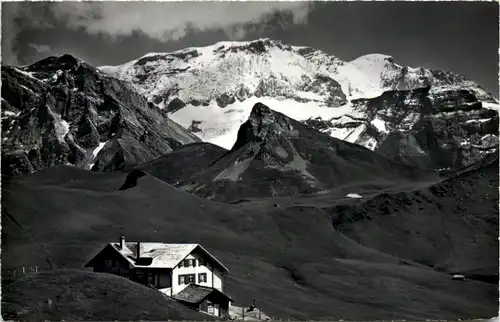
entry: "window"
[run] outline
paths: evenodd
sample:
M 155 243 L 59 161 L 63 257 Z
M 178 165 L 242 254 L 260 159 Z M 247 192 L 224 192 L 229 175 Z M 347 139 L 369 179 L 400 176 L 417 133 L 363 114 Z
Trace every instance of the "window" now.
M 171 286 L 171 282 L 169 274 L 165 273 L 160 273 L 158 276 L 158 288 L 166 288 Z
M 199 307 L 200 311 L 207 312 L 208 310 L 208 304 L 205 300 L 203 303 L 201 303 Z
M 179 285 L 186 284 L 195 283 L 195 279 L 196 275 L 194 274 L 186 274 L 182 275 L 179 275 Z
M 198 283 L 202 283 L 207 282 L 207 273 L 199 273 L 198 276 Z
M 155 274 L 151 273 L 148 273 L 147 276 L 147 284 L 149 285 L 153 285 L 157 284 L 155 282 Z
M 189 267 L 191 266 L 196 267 L 196 259 L 184 259 L 181 263 L 180 267 Z

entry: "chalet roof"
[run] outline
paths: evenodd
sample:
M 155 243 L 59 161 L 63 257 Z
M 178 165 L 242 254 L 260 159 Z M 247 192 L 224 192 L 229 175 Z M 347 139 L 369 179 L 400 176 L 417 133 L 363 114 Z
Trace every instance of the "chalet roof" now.
M 141 258 L 152 258 L 152 263 L 147 267 L 169 268 L 173 268 L 182 260 L 192 252 L 199 244 L 168 244 L 164 243 L 140 242 L 141 249 L 140 252 Z M 111 243 L 112 246 L 120 253 L 135 264 L 136 264 L 137 252 L 137 242 L 127 242 L 122 250 L 119 243 Z M 140 264 L 135 266 L 141 266 Z
M 208 296 L 214 292 L 221 296 L 226 298 L 230 301 L 233 302 L 231 298 L 225 294 L 218 290 L 214 288 L 203 286 L 195 284 L 190 284 L 181 291 L 173 296 L 174 299 L 188 303 L 197 304 L 201 302 Z
M 140 242 L 140 254 L 141 262 L 137 262 L 137 242 L 126 242 L 123 249 L 120 246 L 120 242 L 110 243 L 107 245 L 110 246 L 127 260 L 131 264 L 135 267 L 150 268 L 168 268 L 172 269 L 196 249 L 201 251 L 203 253 L 214 263 L 221 269 L 227 273 L 228 269 L 205 249 L 201 245 L 193 243 L 172 243 L 150 242 Z M 144 259 L 149 259 L 148 264 L 144 264 Z

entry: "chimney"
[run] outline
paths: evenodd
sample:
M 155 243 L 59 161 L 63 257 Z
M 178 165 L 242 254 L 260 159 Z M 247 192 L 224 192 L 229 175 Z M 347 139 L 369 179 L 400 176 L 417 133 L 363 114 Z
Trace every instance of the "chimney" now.
M 141 256 L 141 248 L 140 250 L 141 245 L 140 242 L 137 242 L 137 258 L 138 260 Z
M 120 248 L 123 249 L 124 249 L 125 245 L 125 236 L 120 236 Z

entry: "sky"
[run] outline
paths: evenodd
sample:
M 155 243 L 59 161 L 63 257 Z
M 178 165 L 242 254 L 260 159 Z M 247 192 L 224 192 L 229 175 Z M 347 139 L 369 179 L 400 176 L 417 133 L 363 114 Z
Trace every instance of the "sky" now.
M 499 8 L 496 2 L 366 2 L 362 1 L 316 2 L 281 1 L 277 2 L 211 2 L 207 1 L 149 2 L 2 2 L 1 19 L 2 37 L 1 44 L 2 63 L 13 65 L 26 65 L 49 56 L 57 56 L 68 53 L 80 58 L 95 66 L 121 64 L 151 52 L 168 52 L 188 47 L 203 46 L 226 40 L 251 40 L 261 38 L 277 39 L 292 45 L 309 46 L 320 49 L 341 59 L 348 61 L 369 53 L 380 53 L 393 56 L 396 62 L 401 65 L 441 69 L 462 74 L 498 96 Z

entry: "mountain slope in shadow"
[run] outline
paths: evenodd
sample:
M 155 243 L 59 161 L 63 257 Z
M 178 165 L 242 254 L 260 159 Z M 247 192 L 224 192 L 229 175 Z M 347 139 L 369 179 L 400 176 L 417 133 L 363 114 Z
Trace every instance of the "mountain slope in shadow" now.
M 413 168 L 390 160 L 363 147 L 330 137 L 269 108 L 259 102 L 254 107 L 248 120 L 240 128 L 236 142 L 231 150 L 217 159 L 221 153 L 213 157 L 213 162 L 177 184 L 184 190 L 209 199 L 226 202 L 241 198 L 256 198 L 313 193 L 325 190 L 344 191 L 371 189 L 382 189 L 419 182 L 431 182 L 438 178 L 434 172 Z M 150 164 L 149 173 L 155 173 L 154 167 L 159 165 Z M 179 165 L 172 168 L 173 173 L 179 172 Z
M 59 57 L 50 57 L 25 67 L 2 66 L 2 175 L 16 175 L 34 172 L 44 168 L 68 164 L 81 168 L 103 171 L 121 170 L 131 165 L 148 161 L 167 153 L 184 144 L 198 142 L 199 138 L 187 131 L 168 117 L 166 111 L 160 109 L 134 90 L 129 84 L 104 74 L 92 66 L 70 55 L 64 55 Z

